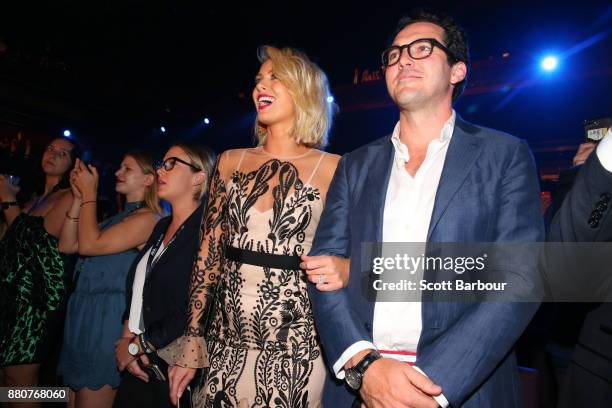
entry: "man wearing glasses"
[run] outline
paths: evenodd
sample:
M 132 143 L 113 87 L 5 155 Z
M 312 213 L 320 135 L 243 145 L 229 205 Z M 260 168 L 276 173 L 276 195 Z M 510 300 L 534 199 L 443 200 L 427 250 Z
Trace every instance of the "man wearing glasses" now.
M 327 195 L 327 201 L 310 254 L 333 260 L 333 256 L 351 257 L 351 269 L 348 287 L 334 292 L 310 291 L 318 330 L 329 364 L 338 380 L 328 379 L 324 395 L 324 406 L 358 406 L 362 402 L 369 407 L 515 407 L 522 406 L 516 361 L 511 349 L 538 306 L 531 303 L 497 302 L 386 302 L 376 293 L 376 301 L 369 301 L 363 293 L 372 264 L 363 266 L 362 244 L 370 242 L 535 242 L 543 240 L 543 225 L 540 214 L 538 179 L 533 159 L 525 142 L 504 133 L 467 123 L 454 112 L 452 102 L 462 93 L 468 70 L 468 49 L 464 33 L 452 19 L 421 11 L 400 20 L 393 43 L 381 56 L 388 93 L 399 108 L 399 119 L 392 134 L 343 156 Z M 519 259 L 511 272 L 520 276 L 536 271 L 533 259 Z M 304 257 L 303 268 L 313 270 L 323 263 Z

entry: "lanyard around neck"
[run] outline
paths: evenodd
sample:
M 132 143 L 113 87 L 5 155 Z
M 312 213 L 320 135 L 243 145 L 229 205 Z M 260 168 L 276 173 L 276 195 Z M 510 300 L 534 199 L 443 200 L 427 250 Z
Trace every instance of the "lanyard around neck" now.
M 165 233 L 162 233 L 158 238 L 154 245 L 151 248 L 147 262 L 146 269 L 146 276 L 148 277 L 152 268 L 154 267 L 157 262 L 156 255 L 162 244 Z M 164 250 L 165 252 L 171 246 L 185 227 L 185 223 L 183 223 L 175 233 L 171 239 L 168 243 Z

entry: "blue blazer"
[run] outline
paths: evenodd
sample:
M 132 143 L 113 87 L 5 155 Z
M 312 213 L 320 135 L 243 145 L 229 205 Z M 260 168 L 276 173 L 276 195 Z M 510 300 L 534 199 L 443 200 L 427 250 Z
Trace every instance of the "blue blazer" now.
M 544 239 L 544 229 L 540 209 L 538 178 L 533 158 L 525 142 L 507 134 L 468 123 L 457 117 L 437 192 L 428 234 L 428 242 L 538 242 Z M 349 284 L 346 288 L 332 292 L 319 292 L 310 285 L 310 294 L 317 326 L 329 369 L 349 346 L 360 340 L 372 341 L 374 303 L 363 295 L 362 284 L 365 280 L 359 264 L 361 245 L 365 242 L 382 242 L 382 232 L 385 197 L 394 157 L 394 149 L 389 135 L 347 154 L 341 159 L 328 192 L 326 205 L 319 224 L 310 255 L 332 254 L 352 258 Z M 533 303 L 493 302 L 423 302 L 422 307 L 422 331 L 417 350 L 417 365 L 439 386 L 453 407 L 522 407 L 516 360 L 512 351 L 515 342 L 530 320 L 538 305 Z M 325 384 L 324 406 L 349 407 L 354 397 L 344 383 L 338 381 L 331 372 Z M 516 274 L 536 273 L 536 262 L 532 259 L 523 259 L 517 267 Z

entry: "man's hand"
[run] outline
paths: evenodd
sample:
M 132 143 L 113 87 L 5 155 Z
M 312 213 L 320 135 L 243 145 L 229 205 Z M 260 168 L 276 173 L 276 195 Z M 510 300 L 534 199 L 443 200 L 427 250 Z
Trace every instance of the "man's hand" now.
M 432 398 L 442 393 L 442 388 L 434 383 L 428 378 L 414 369 L 407 363 L 388 358 L 381 358 L 371 364 L 365 373 L 360 393 L 363 402 L 369 408 L 394 408 L 398 407 L 413 408 L 438 408 L 438 403 Z
M 192 368 L 188 368 L 172 365 L 168 369 L 170 399 L 172 404 L 176 406 L 184 391 L 194 377 L 197 369 Z
M 315 284 L 317 289 L 321 291 L 333 291 L 347 286 L 349 277 L 350 260 L 344 257 L 321 255 L 323 256 L 309 256 L 301 256 L 302 262 L 299 266 L 305 270 L 309 281 Z
M 581 165 L 586 161 L 597 145 L 591 142 L 585 142 L 580 145 L 576 154 L 573 159 L 573 166 Z

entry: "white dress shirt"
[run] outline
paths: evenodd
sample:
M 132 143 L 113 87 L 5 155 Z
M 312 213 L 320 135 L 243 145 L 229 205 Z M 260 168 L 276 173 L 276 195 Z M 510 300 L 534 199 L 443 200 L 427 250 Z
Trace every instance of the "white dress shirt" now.
M 612 172 L 612 128 L 610 128 L 602 140 L 601 140 L 596 149 L 596 153 L 599 160 L 602 165 L 608 172 Z
M 131 332 L 137 335 L 142 334 L 145 329 L 139 326 L 142 321 L 143 289 L 146 278 L 146 271 L 148 260 L 150 256 L 151 248 L 148 249 L 139 262 L 136 268 L 132 289 L 132 293 L 129 318 L 128 323 L 128 327 Z M 154 259 L 158 259 L 164 251 L 165 247 L 162 241 Z
M 454 129 L 456 115 L 454 110 L 442 128 L 440 138 L 430 141 L 425 158 L 414 177 L 406 171 L 405 165 L 410 159 L 408 149 L 399 139 L 400 128 L 399 121 L 396 125 L 391 138 L 395 151 L 394 160 L 386 193 L 383 224 L 383 242 L 402 242 L 425 243 L 438 187 L 450 140 Z M 360 341 L 350 346 L 334 364 L 333 369 L 339 379 L 344 379 L 343 367 L 350 358 L 360 351 L 367 349 L 408 352 L 416 352 L 422 328 L 421 302 L 376 302 L 373 320 L 373 344 L 367 341 Z M 389 357 L 408 362 L 415 362 L 416 356 L 383 353 L 383 357 Z M 444 408 L 450 404 L 442 394 L 433 398 Z M 401 315 L 403 324 L 398 324 L 398 319 Z M 418 367 L 414 366 L 416 370 L 422 372 Z

